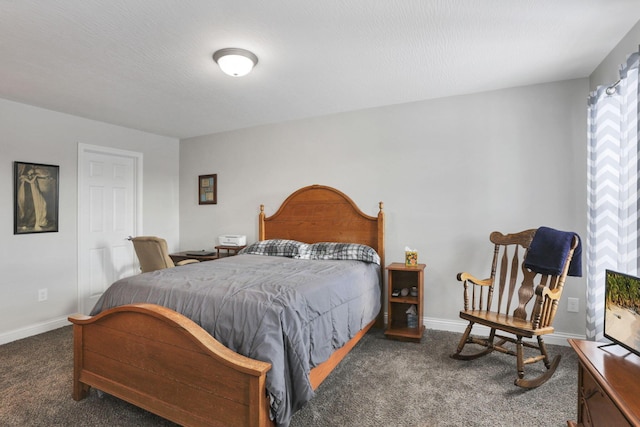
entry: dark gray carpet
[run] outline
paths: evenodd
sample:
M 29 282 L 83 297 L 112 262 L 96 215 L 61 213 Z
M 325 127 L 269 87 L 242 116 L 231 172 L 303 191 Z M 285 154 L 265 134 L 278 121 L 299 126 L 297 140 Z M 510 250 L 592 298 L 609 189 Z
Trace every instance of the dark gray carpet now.
M 476 361 L 459 361 L 447 357 L 457 345 L 460 335 L 450 332 L 427 330 L 421 344 L 386 340 L 381 331 L 373 331 L 366 336 L 318 389 L 315 397 L 292 420 L 291 427 L 317 426 L 566 426 L 566 419 L 576 419 L 577 359 L 569 347 L 548 345 L 550 354 L 562 354 L 563 359 L 554 376 L 544 386 L 531 390 L 524 390 L 512 385 L 515 378 L 515 357 L 499 354 L 492 354 Z M 110 396 L 100 396 L 93 389 L 89 398 L 77 403 L 71 397 L 72 359 L 72 327 L 65 327 L 50 332 L 0 346 L 0 424 L 6 426 L 174 426 L 170 422 Z M 543 366 L 539 363 L 526 369 L 540 373 Z

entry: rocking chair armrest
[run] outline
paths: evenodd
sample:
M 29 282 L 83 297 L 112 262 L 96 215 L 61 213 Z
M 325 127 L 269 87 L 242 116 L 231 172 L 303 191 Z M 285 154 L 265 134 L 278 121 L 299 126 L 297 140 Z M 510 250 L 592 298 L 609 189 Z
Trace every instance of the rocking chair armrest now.
M 551 290 L 547 287 L 543 285 L 538 285 L 535 292 L 537 296 L 546 297 L 552 300 L 559 300 L 561 296 L 561 292 L 562 293 L 560 289 L 555 289 Z
M 491 279 L 479 279 L 472 275 L 468 273 L 464 272 L 457 274 L 457 280 L 463 282 L 468 281 L 474 284 L 482 286 L 490 286 L 491 284 Z

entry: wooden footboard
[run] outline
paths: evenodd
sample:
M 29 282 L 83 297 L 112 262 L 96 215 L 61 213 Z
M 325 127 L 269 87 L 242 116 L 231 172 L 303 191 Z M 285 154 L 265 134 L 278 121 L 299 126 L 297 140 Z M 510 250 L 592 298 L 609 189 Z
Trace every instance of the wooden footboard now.
M 85 398 L 91 386 L 177 423 L 188 426 L 274 426 L 269 417 L 269 405 L 265 385 L 266 374 L 271 368 L 270 364 L 245 357 L 226 348 L 193 321 L 170 309 L 152 304 L 136 304 L 117 307 L 95 316 L 75 315 L 69 317 L 74 329 L 74 358 L 73 399 L 78 400 Z M 309 377 L 315 390 L 373 325 L 372 321 L 326 361 L 312 370 Z
M 182 425 L 189 426 L 271 426 L 265 383 L 266 374 L 271 368 L 270 364 L 242 356 L 223 346 L 193 321 L 172 310 L 152 304 L 138 304 L 117 307 L 93 317 L 77 315 L 68 318 L 74 325 L 74 365 L 73 398 L 79 400 L 86 397 L 90 387 L 94 387 Z

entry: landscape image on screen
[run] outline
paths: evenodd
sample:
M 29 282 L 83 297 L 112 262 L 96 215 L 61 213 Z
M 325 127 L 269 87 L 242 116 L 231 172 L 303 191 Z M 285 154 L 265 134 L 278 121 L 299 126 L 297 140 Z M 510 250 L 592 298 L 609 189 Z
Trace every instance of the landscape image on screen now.
M 640 278 L 610 271 L 607 271 L 606 277 L 605 300 L 605 336 L 615 342 L 619 343 L 636 354 L 640 354 Z

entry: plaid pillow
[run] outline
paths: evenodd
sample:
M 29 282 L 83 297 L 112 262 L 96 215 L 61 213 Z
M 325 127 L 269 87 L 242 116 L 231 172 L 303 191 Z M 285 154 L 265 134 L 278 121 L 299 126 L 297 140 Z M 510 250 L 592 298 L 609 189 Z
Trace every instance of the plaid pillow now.
M 308 244 L 292 240 L 280 239 L 271 239 L 269 240 L 259 241 L 247 246 L 238 252 L 240 254 L 251 254 L 286 257 L 294 257 L 298 255 L 301 249 L 307 246 Z
M 301 248 L 299 254 L 296 258 L 306 259 L 329 260 L 356 260 L 373 263 L 380 264 L 380 258 L 374 249 L 366 245 L 351 243 L 325 242 L 321 242 L 309 245 L 305 248 Z

